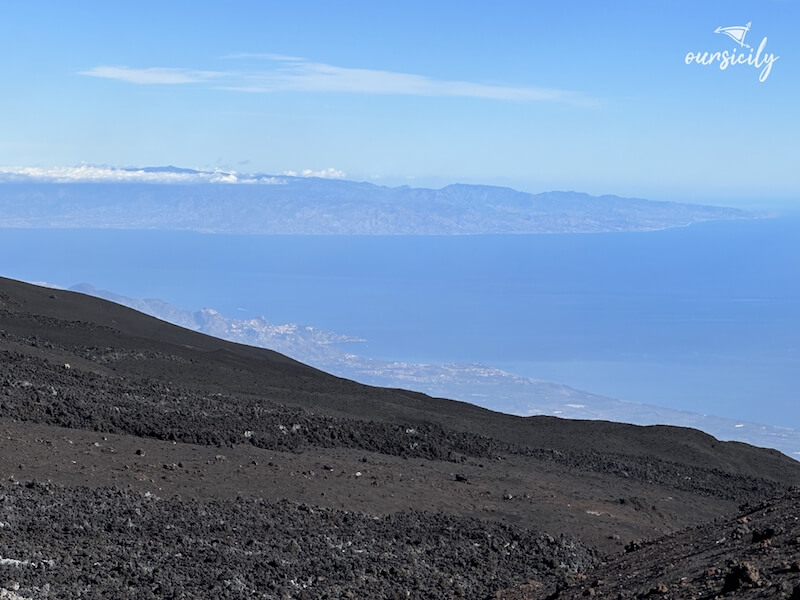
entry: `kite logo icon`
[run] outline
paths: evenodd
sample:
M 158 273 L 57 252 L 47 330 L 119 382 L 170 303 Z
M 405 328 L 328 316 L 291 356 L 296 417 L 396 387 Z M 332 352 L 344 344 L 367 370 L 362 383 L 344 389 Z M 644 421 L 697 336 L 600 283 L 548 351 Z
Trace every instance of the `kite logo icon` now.
M 750 46 L 744 42 L 745 37 L 751 26 L 752 22 L 748 22 L 745 26 L 717 27 L 714 33 L 725 34 L 738 43 L 741 47 L 750 48 Z
M 741 65 L 748 65 L 760 70 L 758 80 L 763 83 L 769 77 L 774 63 L 780 57 L 772 53 L 766 52 L 767 36 L 763 37 L 756 49 L 744 42 L 753 22 L 749 22 L 743 26 L 716 27 L 714 34 L 724 34 L 739 45 L 729 50 L 710 52 L 688 52 L 685 56 L 685 64 L 690 65 L 694 63 L 704 66 L 708 66 L 718 63 L 719 69 L 724 71 L 730 67 Z

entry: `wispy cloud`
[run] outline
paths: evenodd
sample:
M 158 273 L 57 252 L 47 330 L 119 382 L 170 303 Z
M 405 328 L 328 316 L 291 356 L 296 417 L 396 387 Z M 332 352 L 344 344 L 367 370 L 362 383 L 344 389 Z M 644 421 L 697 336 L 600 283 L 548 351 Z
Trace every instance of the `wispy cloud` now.
M 136 84 L 154 84 L 171 85 L 210 82 L 223 80 L 227 76 L 224 72 L 201 71 L 173 68 L 160 68 L 156 67 L 136 69 L 124 66 L 99 66 L 78 72 L 82 75 L 103 78 L 114 79 Z
M 343 67 L 310 61 L 302 58 L 275 54 L 256 54 L 241 53 L 226 55 L 223 59 L 256 59 L 270 64 L 269 68 L 251 70 L 209 71 L 159 67 L 135 68 L 124 66 L 98 66 L 78 72 L 83 75 L 120 80 L 128 83 L 158 85 L 204 84 L 217 89 L 256 93 L 297 92 L 329 92 L 386 95 L 405 95 L 435 97 L 459 97 L 511 101 L 539 101 L 575 104 L 588 104 L 592 101 L 581 93 L 563 90 L 526 86 L 508 86 L 462 81 L 452 81 L 436 79 L 422 75 L 382 70 Z

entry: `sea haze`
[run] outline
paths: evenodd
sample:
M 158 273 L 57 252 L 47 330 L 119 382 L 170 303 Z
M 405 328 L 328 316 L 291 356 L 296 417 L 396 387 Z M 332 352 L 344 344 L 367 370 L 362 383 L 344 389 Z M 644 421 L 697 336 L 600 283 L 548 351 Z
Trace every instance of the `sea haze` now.
M 2 275 L 69 286 L 82 282 L 135 298 L 157 297 L 183 309 L 213 308 L 233 318 L 263 315 L 275 323 L 303 323 L 367 340 L 351 346 L 353 352 L 367 357 L 423 363 L 478 362 L 529 377 L 548 379 L 615 398 L 800 429 L 800 409 L 796 408 L 800 368 L 800 220 L 785 218 L 702 223 L 679 229 L 639 233 L 456 236 L 257 236 L 158 231 L 4 229 L 0 238 Z

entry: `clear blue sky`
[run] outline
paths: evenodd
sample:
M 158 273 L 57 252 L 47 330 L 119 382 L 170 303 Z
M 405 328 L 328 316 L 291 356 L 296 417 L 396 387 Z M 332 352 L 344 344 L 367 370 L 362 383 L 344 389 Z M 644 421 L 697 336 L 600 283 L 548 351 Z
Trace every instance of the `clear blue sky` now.
M 663 199 L 760 204 L 788 203 L 800 197 L 800 6 L 794 1 L 572 1 L 284 2 L 81 2 L 0 0 L 0 107 L 0 165 L 51 167 L 87 163 L 126 166 L 166 165 L 272 173 L 332 170 L 353 179 L 389 184 L 442 185 L 455 181 L 503 184 L 531 191 L 566 189 Z M 760 68 L 742 63 L 729 68 L 684 64 L 687 52 L 748 51 L 714 29 L 753 23 L 744 41 L 755 47 L 767 36 L 766 51 L 779 56 L 765 81 L 759 81 Z

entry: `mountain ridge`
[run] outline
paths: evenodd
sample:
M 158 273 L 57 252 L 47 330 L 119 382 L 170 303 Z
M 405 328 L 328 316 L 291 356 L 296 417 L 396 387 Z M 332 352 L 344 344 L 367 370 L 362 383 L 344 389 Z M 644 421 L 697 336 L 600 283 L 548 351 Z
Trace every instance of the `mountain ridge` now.
M 379 186 L 371 183 L 334 179 L 257 175 L 245 177 L 223 172 L 205 173 L 171 167 L 115 170 L 133 179 L 85 181 L 77 174 L 74 180 L 42 180 L 29 176 L 0 177 L 0 227 L 110 228 L 188 230 L 209 233 L 274 235 L 456 235 L 586 233 L 659 230 L 711 220 L 752 219 L 762 215 L 738 209 L 603 195 L 598 197 L 576 192 L 548 192 L 533 194 L 504 187 L 455 183 L 439 189 Z M 166 184 L 158 179 L 166 174 L 179 179 Z M 250 183 L 223 183 L 226 178 L 239 178 Z M 197 182 L 198 173 L 207 179 Z
M 359 344 L 360 338 L 298 324 L 273 324 L 262 316 L 243 320 L 227 317 L 210 308 L 197 311 L 182 310 L 158 299 L 133 299 L 96 288 L 84 282 L 68 289 L 109 300 L 182 327 L 238 343 L 271 349 L 335 375 L 377 386 L 411 389 L 434 396 L 458 399 L 492 410 L 520 416 L 551 415 L 569 418 L 618 421 L 640 425 L 669 424 L 700 429 L 720 439 L 746 442 L 757 446 L 775 448 L 796 459 L 800 456 L 800 434 L 794 430 L 617 400 L 549 381 L 519 377 L 498 369 L 477 364 L 457 364 L 431 365 L 377 360 L 359 356 L 356 349 L 341 349 L 340 344 Z
M 344 412 L 355 406 L 362 419 L 370 406 L 370 418 L 383 421 L 424 414 L 426 420 L 446 426 L 449 412 L 456 406 L 473 420 L 458 424 L 469 432 L 495 435 L 506 443 L 524 443 L 535 430 L 536 440 L 554 448 L 567 443 L 568 433 L 575 423 L 588 424 L 604 432 L 599 439 L 616 430 L 629 432 L 623 444 L 619 444 L 618 451 L 635 454 L 660 448 L 668 456 L 676 451 L 674 443 L 663 438 L 650 439 L 650 431 L 679 432 L 682 428 L 663 426 L 644 427 L 599 421 L 595 422 L 574 422 L 546 416 L 520 417 L 496 413 L 464 403 L 429 397 L 416 392 L 376 388 L 335 377 L 268 349 L 240 345 L 175 326 L 101 299 L 65 291 L 54 294 L 52 290 L 1 278 L 3 290 L 15 289 L 23 300 L 22 306 L 14 312 L 60 320 L 68 316 L 74 324 L 86 323 L 75 331 L 52 330 L 49 322 L 41 323 L 36 329 L 50 330 L 54 341 L 60 337 L 93 340 L 98 326 L 104 329 L 107 335 L 119 332 L 133 343 L 140 339 L 147 340 L 157 334 L 155 349 L 170 348 L 174 352 L 183 347 L 187 353 L 197 352 L 210 353 L 221 365 L 236 364 L 265 371 L 264 377 L 270 372 L 295 373 L 312 388 L 334 384 L 352 390 L 349 394 L 354 399 L 346 402 L 347 394 L 341 394 L 337 402 L 323 395 L 312 400 L 310 405 Z M 700 452 L 697 462 L 708 464 L 707 451 L 718 443 L 710 435 L 695 431 L 689 434 L 694 441 L 686 445 Z M 231 390 L 247 394 L 256 388 L 243 373 L 239 378 L 228 382 Z M 600 450 L 607 446 L 607 442 L 584 439 L 585 449 Z M 749 446 L 734 442 L 718 442 L 722 448 Z M 388 395 L 385 400 L 375 401 L 369 395 L 373 392 Z M 6 310 L 15 303 L 13 299 L 4 301 L 0 307 Z M 763 464 L 757 469 L 749 469 L 753 475 L 765 473 Z M 173 370 L 169 363 L 156 363 L 159 369 Z M 800 472 L 800 465 L 788 457 L 782 457 L 787 461 Z M 783 456 L 774 451 L 758 450 L 759 456 L 762 452 Z

